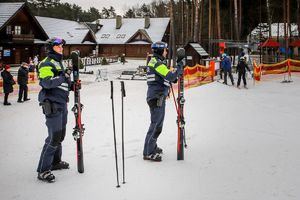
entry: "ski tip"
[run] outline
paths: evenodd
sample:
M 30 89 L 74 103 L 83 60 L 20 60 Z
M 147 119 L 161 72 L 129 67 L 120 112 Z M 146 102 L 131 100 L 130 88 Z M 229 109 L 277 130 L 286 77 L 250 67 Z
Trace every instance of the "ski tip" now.
M 78 67 L 79 65 L 79 53 L 76 51 L 72 51 L 70 57 L 71 58 L 73 67 L 76 66 Z
M 120 185 L 117 185 L 116 188 L 120 188 Z

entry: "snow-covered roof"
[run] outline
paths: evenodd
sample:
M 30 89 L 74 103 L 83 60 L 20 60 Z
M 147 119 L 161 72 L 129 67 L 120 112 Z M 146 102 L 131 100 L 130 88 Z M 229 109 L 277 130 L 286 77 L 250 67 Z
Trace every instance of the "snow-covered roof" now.
M 4 24 L 21 8 L 24 4 L 24 2 L 21 2 L 17 3 L 0 3 L 0 30 Z
M 262 37 L 266 37 L 265 38 L 269 37 L 269 27 L 267 23 L 260 23 L 256 28 L 252 30 L 251 35 L 252 36 L 259 36 L 260 30 L 262 33 Z M 284 23 L 279 23 L 279 30 L 278 27 L 278 23 L 272 23 L 271 26 L 271 37 L 277 37 L 277 36 L 279 32 L 279 37 L 284 37 Z M 298 28 L 297 24 L 293 24 L 292 22 L 291 27 L 292 36 L 298 36 Z M 290 36 L 289 30 L 288 32 L 288 36 Z M 260 29 L 261 27 L 261 31 Z
M 89 32 L 91 30 L 84 24 L 79 22 L 68 20 L 53 18 L 36 16 L 36 18 L 41 25 L 42 27 L 50 38 L 55 36 L 60 37 L 66 40 L 66 44 L 89 44 L 83 40 Z
M 149 28 L 144 28 L 145 24 L 145 18 L 122 18 L 122 25 L 120 29 L 116 29 L 116 19 L 99 19 L 100 24 L 104 26 L 96 33 L 97 42 L 100 44 L 125 44 L 129 39 L 131 37 L 140 29 L 144 29 L 145 31 L 149 36 L 153 42 L 160 41 L 162 40 L 170 20 L 169 18 L 150 18 L 150 24 Z
M 208 56 L 209 56 L 209 55 L 200 44 L 196 43 L 190 43 L 190 44 L 195 50 L 195 52 L 196 50 L 198 54 L 203 57 Z

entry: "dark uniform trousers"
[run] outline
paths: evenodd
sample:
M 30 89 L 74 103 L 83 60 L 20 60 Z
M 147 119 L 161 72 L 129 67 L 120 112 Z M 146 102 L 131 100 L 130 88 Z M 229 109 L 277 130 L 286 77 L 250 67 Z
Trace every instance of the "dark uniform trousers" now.
M 48 136 L 45 141 L 45 143 L 42 150 L 39 162 L 37 172 L 43 172 L 51 169 L 51 166 L 60 162 L 61 161 L 62 149 L 61 143 L 64 139 L 66 131 L 67 117 L 68 112 L 67 109 L 67 105 L 66 103 L 64 104 L 56 104 L 57 108 L 57 112 L 46 115 L 46 125 L 48 129 Z
M 145 156 L 149 155 L 153 153 L 157 146 L 157 139 L 162 131 L 164 118 L 165 114 L 165 99 L 164 99 L 161 106 L 157 106 L 157 100 L 150 100 L 148 103 L 150 109 L 151 117 L 151 123 L 146 136 L 145 141 L 143 155 Z

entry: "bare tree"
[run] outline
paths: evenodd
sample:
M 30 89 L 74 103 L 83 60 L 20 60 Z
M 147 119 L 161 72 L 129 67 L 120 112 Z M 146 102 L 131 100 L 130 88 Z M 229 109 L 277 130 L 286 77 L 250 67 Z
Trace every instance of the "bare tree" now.
M 287 24 L 289 35 L 289 40 L 290 38 L 291 37 L 292 37 L 291 25 L 290 20 L 290 0 L 287 0 Z
M 239 38 L 241 36 L 242 26 L 242 0 L 239 0 L 239 30 L 238 28 L 239 32 Z
M 199 28 L 198 30 L 199 26 L 199 20 L 198 22 L 199 16 L 199 2 L 198 0 L 194 0 L 194 5 L 195 13 L 194 17 L 195 15 L 194 27 L 193 40 L 194 42 L 198 42 L 198 34 Z
M 267 15 L 268 20 L 269 34 L 269 39 L 272 35 L 271 34 L 271 23 L 272 25 L 271 21 L 270 6 L 270 0 L 266 0 Z
M 169 4 L 170 18 L 170 23 L 171 41 L 172 48 L 173 58 L 172 66 L 175 66 L 176 48 L 175 39 L 175 35 L 174 18 L 174 9 L 173 4 L 174 6 L 173 0 L 170 0 Z M 169 56 L 169 60 L 170 62 L 170 58 Z
M 212 33 L 211 29 L 212 19 L 211 20 L 212 16 L 212 2 L 213 1 L 209 0 L 209 8 L 208 13 L 209 11 L 208 27 L 208 45 L 209 43 L 208 48 L 209 54 L 211 50 L 211 31 Z
M 192 19 L 191 16 L 192 10 L 191 1 L 189 0 L 187 0 L 187 18 L 186 22 L 187 20 L 186 35 L 186 41 L 189 41 L 190 39 L 190 32 L 191 28 L 189 28 L 193 25 L 191 23 Z
M 221 30 L 220 15 L 220 6 L 219 1 L 221 0 L 216 0 L 216 16 L 217 20 L 216 18 L 217 22 L 217 36 L 219 40 L 221 37 Z
M 297 18 L 298 32 L 298 37 L 300 37 L 300 0 L 297 0 Z
M 204 0 L 201 0 L 200 13 L 200 21 L 199 19 L 200 23 L 199 28 L 200 28 L 199 35 L 199 41 L 201 44 L 202 40 L 202 33 L 203 27 L 202 29 L 203 23 L 203 16 L 204 4 Z
M 234 30 L 234 26 L 232 20 L 233 22 L 232 12 L 233 8 L 232 10 L 232 0 L 229 0 L 229 14 L 230 18 L 229 16 L 230 21 L 229 19 L 230 23 L 230 39 L 234 39 L 233 36 Z
M 239 36 L 238 23 L 238 9 L 237 0 L 234 0 L 234 23 L 235 31 L 236 39 L 239 40 Z
M 285 59 L 287 59 L 288 44 L 287 35 L 287 0 L 283 0 L 283 6 L 284 22 L 284 30 L 285 46 L 285 52 L 286 50 L 285 55 Z
M 184 0 L 181 0 L 181 27 L 182 25 L 181 30 L 181 44 L 184 44 L 185 43 L 184 38 L 184 31 L 185 25 L 184 27 L 185 23 L 184 19 L 185 13 L 185 5 Z

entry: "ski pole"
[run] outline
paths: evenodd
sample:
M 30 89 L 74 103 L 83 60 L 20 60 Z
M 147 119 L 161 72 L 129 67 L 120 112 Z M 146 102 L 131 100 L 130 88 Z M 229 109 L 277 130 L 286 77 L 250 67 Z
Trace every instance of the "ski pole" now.
M 118 166 L 117 151 L 116 142 L 116 138 L 115 123 L 114 107 L 113 89 L 113 81 L 110 81 L 111 85 L 111 94 L 112 106 L 112 110 L 113 126 L 114 141 L 115 157 L 116 166 L 117 182 L 117 186 L 115 187 L 119 188 L 120 187 L 119 182 Z
M 123 167 L 122 165 L 123 169 L 123 184 L 125 184 L 125 170 L 124 155 L 124 107 L 123 100 L 125 96 L 126 98 L 125 88 L 124 81 L 121 81 L 121 87 L 122 99 L 121 97 L 122 103 L 122 163 Z

